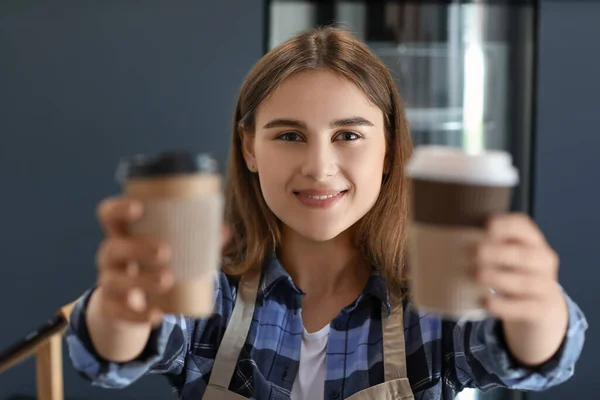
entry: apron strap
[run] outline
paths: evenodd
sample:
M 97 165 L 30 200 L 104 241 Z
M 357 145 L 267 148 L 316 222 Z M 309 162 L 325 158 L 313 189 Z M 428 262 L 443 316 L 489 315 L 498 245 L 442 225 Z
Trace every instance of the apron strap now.
M 387 309 L 384 303 L 382 306 L 383 344 L 383 355 L 385 382 L 407 377 L 403 319 L 403 305 L 401 301 L 399 304 L 392 303 L 391 313 L 387 317 Z
M 209 381 L 209 386 L 214 386 L 224 390 L 228 390 L 230 382 L 233 376 L 238 359 L 247 337 L 253 316 L 260 278 L 260 271 L 248 273 L 242 276 L 239 283 L 236 301 L 231 317 L 216 355 Z

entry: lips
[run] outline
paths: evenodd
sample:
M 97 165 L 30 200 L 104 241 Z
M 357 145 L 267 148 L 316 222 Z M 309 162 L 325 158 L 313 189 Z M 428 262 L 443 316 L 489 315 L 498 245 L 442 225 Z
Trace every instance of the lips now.
M 299 191 L 294 191 L 294 193 L 299 200 L 306 206 L 312 208 L 327 208 L 334 205 L 343 197 L 347 190 L 303 190 Z
M 300 190 L 298 191 L 294 191 L 294 193 L 298 195 L 303 196 L 314 198 L 325 199 L 329 197 L 333 197 L 339 195 L 339 194 L 348 191 L 346 190 Z
M 348 191 L 344 189 L 328 189 L 314 190 L 311 189 L 307 190 L 295 190 L 293 194 L 297 194 L 301 196 L 320 197 L 326 197 L 335 196 L 343 192 L 344 192 Z

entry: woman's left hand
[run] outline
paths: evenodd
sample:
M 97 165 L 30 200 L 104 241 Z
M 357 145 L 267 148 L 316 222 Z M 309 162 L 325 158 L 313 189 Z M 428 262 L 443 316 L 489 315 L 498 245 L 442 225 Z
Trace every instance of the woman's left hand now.
M 485 299 L 485 307 L 489 313 L 502 321 L 506 338 L 514 356 L 522 362 L 529 365 L 537 365 L 551 357 L 561 344 L 567 329 L 568 315 L 565 297 L 557 281 L 558 275 L 559 259 L 556 252 L 550 247 L 541 231 L 529 216 L 518 213 L 494 216 L 490 219 L 486 229 L 486 238 L 477 246 L 475 254 L 475 278 L 482 286 L 492 289 Z

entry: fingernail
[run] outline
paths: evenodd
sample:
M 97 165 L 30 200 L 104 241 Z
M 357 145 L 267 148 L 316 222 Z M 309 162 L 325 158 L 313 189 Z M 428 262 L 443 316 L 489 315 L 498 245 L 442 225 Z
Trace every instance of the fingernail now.
M 133 202 L 135 203 L 131 203 L 129 207 L 129 212 L 130 216 L 135 218 L 141 216 L 142 212 L 143 212 L 143 208 L 141 204 L 137 202 Z
M 160 262 L 165 262 L 169 261 L 170 257 L 170 250 L 168 246 L 163 245 L 156 247 L 156 255 L 155 253 L 156 259 Z
M 171 274 L 169 273 L 164 273 L 160 276 L 159 281 L 159 286 L 163 288 L 167 288 L 171 286 L 173 282 L 173 278 Z
M 135 311 L 143 311 L 146 306 L 146 301 L 145 296 L 142 290 L 135 288 L 130 291 L 127 299 L 129 307 Z
M 136 262 L 131 261 L 133 262 L 127 262 L 126 271 L 127 275 L 131 277 L 137 276 L 139 271 L 139 264 Z
M 163 318 L 163 316 L 161 312 L 157 310 L 153 310 L 150 315 L 150 318 L 151 324 L 154 329 L 159 327 L 161 325 Z

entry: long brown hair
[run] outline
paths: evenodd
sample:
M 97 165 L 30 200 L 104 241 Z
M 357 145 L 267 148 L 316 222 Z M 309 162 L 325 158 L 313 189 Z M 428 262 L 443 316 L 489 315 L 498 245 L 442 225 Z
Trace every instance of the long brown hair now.
M 253 134 L 255 127 L 255 113 L 258 106 L 289 76 L 307 70 L 322 69 L 330 71 L 355 83 L 382 112 L 384 116 L 387 150 L 381 192 L 374 206 L 358 223 L 357 243 L 362 249 L 365 255 L 381 272 L 386 279 L 394 296 L 402 296 L 406 283 L 404 266 L 406 249 L 408 203 L 408 183 L 404 177 L 403 166 L 413 149 L 404 108 L 395 84 L 386 66 L 361 42 L 345 29 L 333 27 L 311 29 L 294 37 L 268 52 L 251 70 L 242 86 L 236 107 L 231 141 L 226 192 L 226 219 L 232 230 L 232 238 L 224 250 L 224 271 L 234 275 L 243 274 L 251 268 L 259 267 L 267 255 L 278 247 L 281 240 L 280 222 L 267 205 L 262 195 L 257 175 L 248 170 L 242 151 L 242 133 Z

